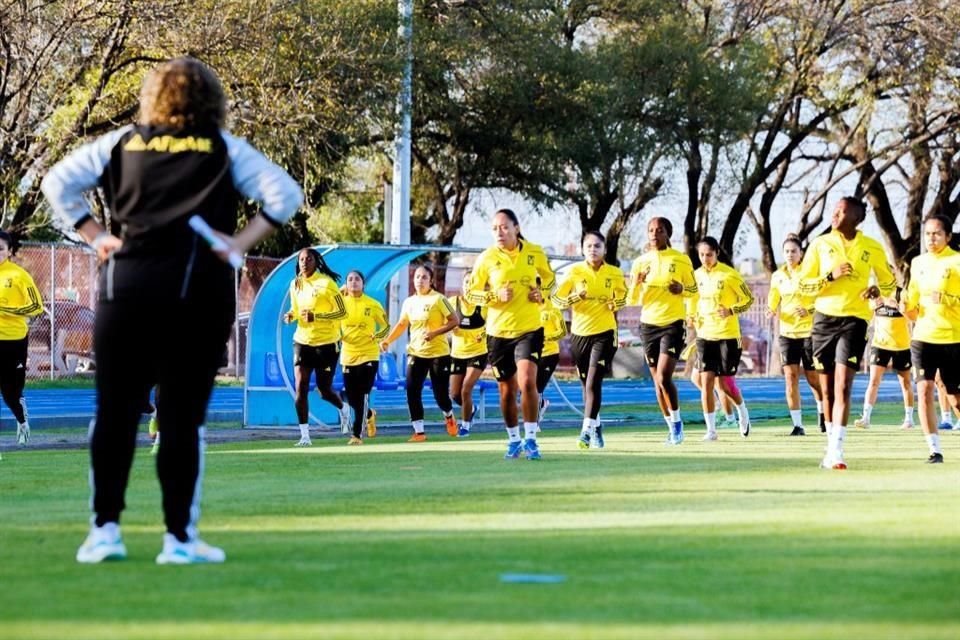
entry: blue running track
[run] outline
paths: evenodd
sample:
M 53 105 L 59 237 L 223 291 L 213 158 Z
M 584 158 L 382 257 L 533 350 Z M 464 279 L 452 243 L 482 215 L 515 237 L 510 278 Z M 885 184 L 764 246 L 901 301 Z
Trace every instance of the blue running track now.
M 93 389 L 65 389 L 33 390 L 25 390 L 31 425 L 38 427 L 87 425 L 95 413 L 95 393 Z M 652 410 L 656 406 L 652 383 L 648 381 L 606 381 L 603 393 L 604 414 L 609 419 L 615 418 L 617 404 L 649 403 Z M 243 407 L 243 389 L 238 387 L 220 387 L 215 389 L 208 411 L 208 419 L 212 422 L 241 422 Z M 783 415 L 788 411 L 784 399 L 782 378 L 752 378 L 738 380 L 747 402 L 783 402 Z M 406 407 L 405 391 L 375 391 L 373 401 L 375 407 L 401 409 Z M 699 392 L 687 380 L 677 380 L 683 409 L 698 412 Z M 888 375 L 882 381 L 878 402 L 899 402 L 901 398 L 900 388 L 894 376 Z M 579 383 L 565 382 L 560 384 L 560 390 L 575 407 L 583 406 Z M 867 384 L 866 375 L 858 375 L 855 381 L 853 395 L 853 414 L 859 411 Z M 496 391 L 491 388 L 486 393 L 485 401 L 488 421 L 495 420 L 498 414 Z M 565 404 L 555 385 L 551 383 L 544 395 L 555 408 L 564 408 Z M 0 426 L 6 429 L 14 426 L 13 418 L 6 406 L 0 403 Z M 800 383 L 804 407 L 812 407 L 812 397 L 805 383 Z M 432 391 L 425 390 L 425 407 L 433 407 Z

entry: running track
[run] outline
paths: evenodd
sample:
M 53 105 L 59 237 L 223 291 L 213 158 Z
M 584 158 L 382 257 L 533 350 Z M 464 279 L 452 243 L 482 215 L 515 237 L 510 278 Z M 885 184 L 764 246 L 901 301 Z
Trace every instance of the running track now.
M 35 427 L 56 426 L 62 427 L 87 425 L 95 413 L 95 394 L 93 389 L 66 389 L 32 390 L 25 390 L 31 425 Z M 655 405 L 652 383 L 648 381 L 606 381 L 603 393 L 604 414 L 609 420 L 616 417 L 615 405 L 625 404 L 650 403 L 651 410 Z M 217 387 L 214 392 L 208 411 L 208 420 L 213 422 L 242 421 L 243 389 L 238 387 Z M 786 415 L 782 378 L 751 378 L 738 381 L 747 402 L 783 402 L 783 414 Z M 547 388 L 546 397 L 556 407 L 565 406 L 560 391 L 576 406 L 583 406 L 579 383 L 565 382 L 560 384 L 559 392 L 553 383 Z M 404 409 L 406 405 L 405 391 L 375 391 L 374 402 L 376 407 Z M 699 392 L 686 379 L 678 381 L 682 407 L 699 414 Z M 901 397 L 899 385 L 893 375 L 886 375 L 881 385 L 878 402 L 899 402 Z M 853 395 L 854 414 L 859 411 L 867 383 L 866 375 L 858 375 L 855 381 Z M 495 389 L 488 389 L 485 400 L 488 421 L 495 418 L 498 412 Z M 0 426 L 7 430 L 15 425 L 7 406 L 0 406 Z M 804 407 L 812 407 L 812 397 L 806 385 L 801 383 L 801 392 Z M 432 392 L 425 391 L 425 407 L 433 406 Z

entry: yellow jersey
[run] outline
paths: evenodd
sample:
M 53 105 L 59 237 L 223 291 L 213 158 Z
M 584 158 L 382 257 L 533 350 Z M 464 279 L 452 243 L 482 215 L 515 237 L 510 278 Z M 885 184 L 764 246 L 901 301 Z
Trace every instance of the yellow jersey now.
M 800 280 L 800 267 L 792 269 L 785 263 L 772 275 L 768 297 L 768 307 L 771 312 L 776 312 L 779 306 L 779 335 L 789 338 L 808 338 L 812 333 L 814 306 L 814 297 L 801 291 Z M 803 316 L 797 314 L 799 309 L 805 309 L 808 314 Z
M 590 336 L 618 329 L 615 312 L 625 307 L 627 291 L 623 272 L 617 267 L 604 263 L 596 270 L 584 261 L 573 266 L 551 299 L 558 308 L 572 308 L 572 321 L 571 334 L 581 336 Z M 581 299 L 581 293 L 586 293 L 586 299 Z
M 701 266 L 695 273 L 698 293 L 692 298 L 690 304 L 695 321 L 698 338 L 709 340 L 737 339 L 741 336 L 738 316 L 747 310 L 752 304 L 754 299 L 750 289 L 739 272 L 728 265 L 718 262 L 711 270 Z M 719 310 L 722 306 L 728 309 L 733 313 L 725 317 L 720 316 Z
M 947 344 L 960 343 L 960 254 L 949 247 L 946 247 L 938 253 L 925 253 L 913 259 L 911 266 L 911 279 L 907 289 L 905 305 L 908 312 L 917 311 L 917 317 L 913 331 L 913 340 L 935 344 Z M 930 296 L 934 293 L 940 293 L 940 303 L 933 302 Z
M 340 338 L 340 320 L 346 316 L 346 310 L 342 296 L 335 282 L 330 278 L 316 270 L 311 276 L 299 275 L 291 283 L 289 292 L 291 305 L 290 310 L 298 327 L 294 334 L 294 341 L 300 344 L 310 346 L 319 346 L 337 342 Z M 311 311 L 314 315 L 313 322 L 306 322 L 299 317 L 302 310 Z
M 881 305 L 875 309 L 873 325 L 873 334 L 871 342 L 872 346 L 881 349 L 892 351 L 901 351 L 910 349 L 910 333 L 907 318 L 900 312 L 898 308 L 885 305 Z
M 445 334 L 435 336 L 429 340 L 424 340 L 424 333 L 438 329 L 447 323 L 449 318 L 456 314 L 445 296 L 434 290 L 424 295 L 416 293 L 405 300 L 402 306 L 400 320 L 408 323 L 410 330 L 410 339 L 406 350 L 409 355 L 425 358 L 434 358 L 450 355 L 450 347 Z
M 541 355 L 544 357 L 559 354 L 559 342 L 567 335 L 567 327 L 561 311 L 548 301 L 541 307 L 540 320 L 544 330 L 544 346 Z
M 641 305 L 641 323 L 659 326 L 665 326 L 685 318 L 685 300 L 695 295 L 697 290 L 692 263 L 687 255 L 670 247 L 661 251 L 655 250 L 647 251 L 633 262 L 630 275 L 630 288 L 627 299 L 627 305 Z M 667 289 L 672 281 L 679 281 L 683 286 L 682 294 L 673 294 Z M 638 274 L 648 273 L 642 285 L 637 284 Z
M 365 294 L 358 296 L 348 294 L 343 298 L 347 316 L 341 320 L 342 347 L 341 364 L 345 366 L 353 366 L 372 361 L 378 361 L 380 353 L 379 344 L 389 333 L 390 327 L 384 308 L 377 300 Z
M 20 266 L 8 260 L 0 264 L 0 340 L 20 340 L 26 337 L 28 332 L 28 318 L 41 314 L 43 310 L 43 301 L 34 281 L 29 273 Z
M 857 317 L 869 322 L 873 314 L 869 301 L 862 297 L 862 293 L 868 288 L 871 271 L 876 277 L 877 285 L 882 295 L 888 297 L 896 287 L 895 277 L 887 261 L 885 252 L 880 243 L 858 231 L 853 239 L 848 241 L 839 231 L 833 230 L 829 233 L 818 237 L 811 242 L 801 266 L 800 281 L 804 293 L 815 297 L 815 310 L 823 314 L 838 317 Z M 827 277 L 833 270 L 844 262 L 850 263 L 854 270 L 848 275 L 832 280 Z
M 540 304 L 528 300 L 529 291 L 539 287 L 545 300 L 553 289 L 555 277 L 546 255 L 541 247 L 521 239 L 517 248 L 511 252 L 494 246 L 481 253 L 474 265 L 468 292 L 466 297 L 471 303 L 489 307 L 486 329 L 488 335 L 503 338 L 515 338 L 540 328 Z M 514 293 L 510 302 L 499 301 L 498 290 L 509 286 Z
M 455 310 L 460 319 L 458 326 L 451 333 L 451 356 L 460 359 L 474 358 L 487 353 L 486 334 L 485 324 L 487 315 L 487 308 L 464 301 L 460 296 L 452 296 L 447 300 Z

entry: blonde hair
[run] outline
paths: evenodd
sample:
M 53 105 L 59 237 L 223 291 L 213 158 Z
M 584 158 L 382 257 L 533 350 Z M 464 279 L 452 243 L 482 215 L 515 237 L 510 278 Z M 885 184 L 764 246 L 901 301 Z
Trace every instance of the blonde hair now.
M 181 57 L 163 63 L 151 71 L 144 80 L 140 94 L 140 124 L 162 126 L 178 129 L 207 126 L 222 127 L 225 121 L 226 103 L 224 92 L 218 76 L 208 67 L 192 57 Z

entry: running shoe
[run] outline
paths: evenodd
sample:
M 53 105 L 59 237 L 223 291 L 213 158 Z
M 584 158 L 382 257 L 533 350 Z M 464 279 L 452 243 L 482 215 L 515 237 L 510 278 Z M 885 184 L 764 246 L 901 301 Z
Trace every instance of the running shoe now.
M 226 557 L 223 549 L 210 545 L 198 539 L 186 542 L 180 542 L 172 534 L 164 533 L 162 552 L 156 557 L 156 563 L 160 565 L 173 564 L 179 565 L 194 564 L 204 564 L 223 563 Z
M 518 440 L 514 442 L 509 442 L 508 445 L 507 450 L 504 456 L 505 459 L 518 459 L 520 455 L 523 446 L 523 442 Z
M 458 427 L 457 422 L 455 417 L 452 414 L 444 418 L 446 430 L 449 436 L 456 437 L 458 433 Z
M 92 526 L 88 536 L 78 550 L 76 556 L 77 562 L 87 564 L 99 563 L 108 560 L 124 560 L 127 556 L 127 551 L 121 537 L 119 526 L 115 523 L 107 523 L 101 527 Z
M 371 409 L 366 420 L 366 436 L 369 438 L 375 438 L 377 430 L 376 419 L 376 411 Z
M 539 460 L 542 458 L 536 439 L 528 438 L 523 443 L 523 452 L 528 460 Z

